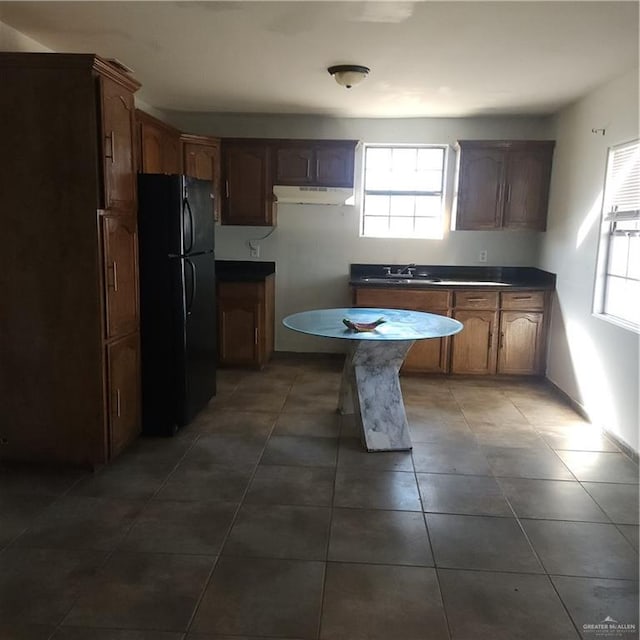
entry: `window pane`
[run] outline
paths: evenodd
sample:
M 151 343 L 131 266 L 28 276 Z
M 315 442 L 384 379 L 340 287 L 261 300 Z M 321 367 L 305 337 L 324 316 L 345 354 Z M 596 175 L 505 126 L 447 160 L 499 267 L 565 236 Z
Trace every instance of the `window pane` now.
M 614 275 L 625 277 L 627 273 L 627 264 L 629 244 L 628 237 L 623 235 L 613 235 L 610 240 L 608 273 Z
M 389 227 L 391 235 L 398 237 L 410 237 L 413 235 L 414 227 L 414 223 L 413 218 L 398 217 L 390 219 L 390 227 Z
M 629 249 L 628 272 L 628 277 L 640 280 L 640 235 L 636 235 L 629 238 Z M 640 305 L 640 301 L 638 301 L 638 305 Z
M 441 207 L 441 196 L 418 196 L 416 199 L 416 216 L 423 217 L 423 216 L 436 217 L 440 217 Z
M 417 160 L 417 150 L 413 148 L 397 148 L 393 150 L 392 157 L 392 171 L 397 174 L 401 174 L 409 172 L 415 172 Z
M 419 171 L 436 171 L 441 172 L 443 167 L 444 150 L 439 148 L 435 149 L 421 148 L 423 149 L 418 149 L 418 156 L 417 167 Z
M 389 237 L 389 217 L 364 217 L 363 233 L 365 236 L 384 237 Z
M 366 159 L 366 165 L 367 171 L 384 171 L 388 169 L 391 163 L 391 148 L 377 148 L 373 147 L 371 148 L 367 148 Z
M 390 208 L 390 196 L 367 195 L 365 196 L 364 211 L 366 216 L 388 216 Z
M 611 277 L 607 279 L 607 285 L 605 297 L 605 313 L 638 324 L 640 323 L 640 305 L 638 301 L 640 298 L 640 282 L 616 277 Z
M 446 153 L 444 147 L 417 147 L 367 147 L 365 151 L 365 175 L 363 216 L 362 227 L 364 235 L 396 237 L 442 237 L 443 177 L 443 161 Z M 421 225 L 422 232 L 418 233 L 415 228 L 417 218 L 423 219 L 434 218 L 438 223 L 425 223 Z M 419 192 L 437 194 L 432 196 L 415 196 Z M 373 195 L 371 191 L 387 192 L 383 195 Z M 373 221 L 374 216 L 385 220 Z
M 414 213 L 414 208 L 415 196 L 391 196 L 391 216 L 404 216 L 413 217 Z
M 380 190 L 389 189 L 390 181 L 391 149 L 387 148 L 369 148 L 366 153 L 365 174 L 365 189 L 373 189 Z

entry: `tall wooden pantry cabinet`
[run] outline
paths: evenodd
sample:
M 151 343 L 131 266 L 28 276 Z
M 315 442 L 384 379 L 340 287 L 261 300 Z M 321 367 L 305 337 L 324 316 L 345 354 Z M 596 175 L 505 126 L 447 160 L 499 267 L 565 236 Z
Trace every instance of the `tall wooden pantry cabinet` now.
M 133 95 L 140 84 L 108 62 L 94 55 L 70 54 L 0 53 L 0 138 L 2 145 L 0 176 L 0 219 L 2 223 L 0 261 L 0 460 L 50 461 L 94 466 L 108 461 L 133 441 L 140 428 L 139 326 L 134 115 Z

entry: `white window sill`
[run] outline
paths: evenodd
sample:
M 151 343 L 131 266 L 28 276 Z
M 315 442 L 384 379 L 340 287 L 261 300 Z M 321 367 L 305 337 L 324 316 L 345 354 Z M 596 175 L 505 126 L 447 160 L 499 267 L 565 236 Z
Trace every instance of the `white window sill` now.
M 604 321 L 635 333 L 640 334 L 640 326 L 629 321 L 627 321 L 617 317 L 601 313 L 595 313 L 595 311 L 592 315 L 597 318 Z

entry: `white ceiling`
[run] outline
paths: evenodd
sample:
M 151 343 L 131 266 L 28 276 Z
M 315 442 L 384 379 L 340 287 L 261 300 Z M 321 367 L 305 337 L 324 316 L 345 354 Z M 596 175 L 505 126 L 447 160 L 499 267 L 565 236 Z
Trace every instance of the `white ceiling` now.
M 132 68 L 143 86 L 138 96 L 147 103 L 160 109 L 246 113 L 302 113 L 366 117 L 460 116 L 487 114 L 548 114 L 638 64 L 638 3 L 609 1 L 449 2 L 216 2 L 0 2 L 0 20 L 57 52 L 90 52 L 117 58 Z M 351 63 L 369 66 L 372 71 L 365 82 L 350 90 L 338 86 L 325 70 L 329 65 Z

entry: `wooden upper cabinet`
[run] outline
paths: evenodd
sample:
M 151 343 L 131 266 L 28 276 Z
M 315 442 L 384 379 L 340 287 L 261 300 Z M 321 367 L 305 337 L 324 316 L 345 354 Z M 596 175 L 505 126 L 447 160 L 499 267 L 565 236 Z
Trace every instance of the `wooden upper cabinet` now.
M 315 171 L 313 149 L 309 146 L 303 146 L 297 144 L 286 146 L 280 146 L 276 149 L 275 154 L 276 171 L 275 172 L 275 184 L 280 185 L 300 186 L 313 184 Z
M 279 140 L 274 142 L 275 150 L 275 172 L 274 181 L 276 185 L 293 186 L 299 186 L 354 187 L 354 169 L 356 141 L 313 141 Z
M 455 230 L 480 230 L 504 228 L 542 230 L 546 229 L 546 221 L 552 158 L 554 141 L 476 141 L 459 141 L 460 150 L 457 207 L 455 221 Z
M 354 169 L 356 141 L 345 141 L 347 142 L 330 143 L 326 144 L 318 143 L 316 150 L 316 181 L 318 186 L 344 187 L 349 188 L 354 187 Z
M 513 150 L 508 154 L 508 160 L 506 170 L 506 189 L 503 219 L 503 226 L 507 228 L 518 228 L 545 231 L 546 224 L 553 146 L 547 145 L 529 149 Z
M 119 83 L 108 77 L 99 76 L 102 119 L 102 139 L 104 182 L 104 208 L 134 211 L 136 204 L 136 187 L 134 157 L 134 101 L 132 92 L 128 91 Z
M 221 211 L 221 160 L 220 139 L 211 137 L 182 134 L 181 139 L 183 166 L 185 175 L 200 179 L 212 181 L 213 213 L 215 221 L 220 221 Z
M 138 125 L 139 142 L 138 171 L 142 173 L 152 173 L 181 174 L 180 132 L 172 127 L 142 111 L 136 109 L 136 117 Z
M 463 230 L 477 230 L 498 228 L 501 223 L 501 186 L 503 182 L 504 168 L 504 155 L 502 151 L 491 149 L 471 149 L 462 153 L 460 161 L 456 229 Z
M 269 226 L 275 225 L 275 213 L 273 205 L 273 188 L 271 168 L 271 147 L 267 142 L 251 141 L 222 140 L 222 179 L 223 183 L 222 210 L 222 224 Z

